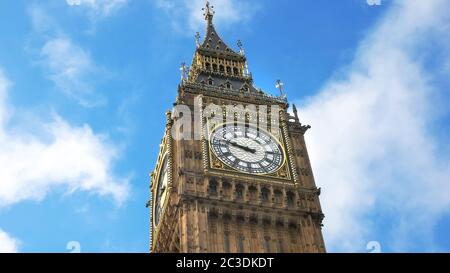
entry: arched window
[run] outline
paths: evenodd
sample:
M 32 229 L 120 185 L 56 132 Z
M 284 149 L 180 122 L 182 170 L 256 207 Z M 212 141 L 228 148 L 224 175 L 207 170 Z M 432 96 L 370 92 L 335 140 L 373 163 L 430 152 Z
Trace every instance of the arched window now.
M 257 190 L 256 187 L 252 186 L 251 186 L 248 188 L 250 200 L 254 201 L 256 198 L 256 194 Z
M 216 72 L 217 72 L 218 69 L 217 64 L 213 64 L 212 68 L 213 66 L 213 71 Z
M 217 194 L 217 182 L 215 180 L 211 180 L 209 184 L 209 192 L 212 196 L 213 195 Z
M 238 184 L 236 187 L 236 198 L 239 199 L 243 199 L 243 197 L 244 187 L 242 185 Z
M 232 187 L 230 183 L 224 180 L 222 184 L 223 194 L 225 197 L 230 198 L 231 198 L 232 191 Z
M 219 65 L 221 66 L 219 68 L 221 73 L 224 73 L 225 71 L 225 69 L 223 65 Z
M 227 66 L 226 69 L 227 74 L 231 74 L 231 67 Z
M 233 71 L 234 75 L 238 76 L 239 74 L 239 70 L 237 68 L 233 68 Z
M 266 188 L 262 188 L 261 193 L 262 200 L 266 202 L 270 200 L 269 199 L 270 191 Z
M 275 189 L 274 194 L 275 203 L 280 204 L 282 203 L 282 192 L 280 190 L 276 190 Z
M 211 70 L 211 65 L 208 61 L 205 66 L 206 66 L 206 70 Z
M 286 204 L 290 207 L 294 207 L 295 203 L 295 195 L 294 193 L 289 191 L 287 194 L 287 203 L 289 204 Z

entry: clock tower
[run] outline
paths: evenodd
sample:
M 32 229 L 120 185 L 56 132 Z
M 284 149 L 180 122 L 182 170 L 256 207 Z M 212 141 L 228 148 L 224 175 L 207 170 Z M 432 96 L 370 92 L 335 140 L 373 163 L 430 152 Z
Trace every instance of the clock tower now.
M 181 80 L 173 110 L 166 113 L 166 125 L 155 170 L 151 174 L 150 226 L 150 247 L 152 252 L 212 253 L 298 253 L 302 252 L 317 253 L 326 252 L 321 230 L 323 217 L 319 201 L 320 190 L 316 187 L 305 143 L 304 135 L 310 127 L 301 124 L 294 104 L 292 116 L 288 111 L 289 105 L 280 80 L 277 85 L 280 90 L 280 96 L 272 96 L 255 87 L 241 42 L 238 42 L 239 51 L 235 51 L 226 44 L 217 33 L 213 24 L 214 11 L 207 0 L 204 12 L 207 28 L 203 42 L 198 32 L 196 36 L 197 45 L 190 68 L 183 64 L 181 68 Z

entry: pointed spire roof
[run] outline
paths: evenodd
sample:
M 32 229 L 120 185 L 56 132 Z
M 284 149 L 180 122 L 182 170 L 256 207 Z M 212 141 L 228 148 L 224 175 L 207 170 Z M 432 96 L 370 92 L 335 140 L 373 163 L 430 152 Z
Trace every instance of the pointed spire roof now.
M 257 88 L 253 85 L 253 78 L 248 68 L 247 59 L 245 55 L 242 43 L 239 40 L 237 44 L 239 51 L 237 52 L 231 49 L 221 38 L 214 27 L 213 20 L 215 13 L 208 0 L 206 0 L 203 10 L 206 23 L 206 34 L 204 40 L 200 41 L 201 38 L 199 33 L 196 34 L 196 50 L 193 57 L 192 64 L 189 70 L 187 78 L 184 71 L 186 68 L 182 65 L 182 85 L 187 86 L 194 85 L 194 89 L 200 92 L 195 85 L 207 86 L 204 92 L 211 92 L 217 94 L 225 94 L 239 96 L 239 98 L 253 96 L 259 99 L 267 99 L 278 102 L 287 103 L 286 97 L 276 97 L 268 95 L 262 90 Z
M 217 32 L 214 26 L 213 22 L 213 18 L 215 13 L 214 6 L 211 6 L 208 0 L 206 0 L 205 8 L 203 8 L 205 19 L 207 24 L 206 27 L 206 33 L 205 38 L 203 42 L 200 47 L 200 48 L 208 50 L 228 52 L 233 54 L 240 55 L 234 51 L 229 47 L 227 45 L 221 38 Z

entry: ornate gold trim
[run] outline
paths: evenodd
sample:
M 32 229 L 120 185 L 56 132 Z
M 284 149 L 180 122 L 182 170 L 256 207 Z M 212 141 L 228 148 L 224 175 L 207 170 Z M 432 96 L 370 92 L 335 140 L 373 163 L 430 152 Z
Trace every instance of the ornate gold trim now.
M 167 168 L 168 168 L 167 172 L 169 172 L 169 154 L 168 152 L 165 152 L 160 164 L 159 165 L 156 177 L 156 186 L 152 194 L 156 196 L 160 181 L 161 171 L 163 164 L 167 157 Z M 168 199 L 165 199 L 164 203 L 162 206 L 162 212 L 160 216 L 160 220 L 162 218 L 166 205 Z M 151 217 L 153 218 L 153 227 L 157 230 L 159 226 L 161 222 L 161 220 L 157 225 L 155 222 L 155 217 Z M 155 215 L 155 210 L 156 204 L 153 205 L 152 215 Z M 168 187 L 165 193 L 167 195 L 169 192 L 169 187 Z M 153 198 L 155 203 L 157 200 L 157 198 Z M 169 182 L 169 173 L 168 174 L 168 178 L 167 176 L 168 181 L 166 182 Z
M 166 116 L 167 121 L 165 134 L 162 141 L 156 167 L 154 172 L 152 174 L 152 178 L 155 183 L 152 183 L 152 200 L 151 204 L 152 244 L 152 249 L 159 234 L 162 221 L 166 213 L 168 204 L 170 200 L 170 194 L 173 188 L 173 152 L 171 130 L 172 126 L 172 122 L 171 113 L 167 111 Z M 159 180 L 161 173 L 161 168 L 167 156 L 167 189 L 165 194 L 167 195 L 161 208 L 161 215 L 159 216 L 160 220 L 157 226 L 155 223 L 155 207 L 156 198 L 153 198 L 157 192 L 159 184 Z
M 286 113 L 284 110 L 280 115 L 281 121 L 281 126 L 282 131 L 285 136 L 285 142 L 287 150 L 287 154 L 289 158 L 290 166 L 294 182 L 297 187 L 299 184 L 299 179 L 298 175 L 296 171 L 296 166 L 295 155 L 294 157 L 290 136 L 289 138 L 289 133 L 287 124 Z

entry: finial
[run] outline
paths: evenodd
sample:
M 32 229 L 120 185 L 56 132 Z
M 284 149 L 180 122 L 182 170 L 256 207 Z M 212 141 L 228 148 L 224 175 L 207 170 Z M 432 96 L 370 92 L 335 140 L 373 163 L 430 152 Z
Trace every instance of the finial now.
M 276 86 L 275 86 L 278 90 L 279 88 L 280 94 L 283 97 L 285 94 L 283 90 L 284 83 L 280 80 L 277 80 L 276 82 Z
M 238 39 L 237 44 L 237 45 L 240 51 L 240 55 L 244 56 L 245 54 L 245 52 L 243 48 L 243 45 L 240 39 L 239 41 Z
M 184 62 L 183 62 L 180 67 L 181 75 L 181 81 L 184 83 L 185 82 L 187 78 L 188 68 Z
M 213 9 L 214 9 L 214 6 L 210 6 L 209 2 L 210 1 L 206 0 L 205 6 L 206 7 L 202 9 L 204 12 L 205 20 L 212 20 L 213 17 L 215 13 Z
M 172 113 L 169 109 L 167 112 L 166 110 L 166 122 L 167 124 L 171 124 L 172 120 Z
M 245 61 L 245 76 L 251 76 L 250 72 L 249 71 L 248 61 Z
M 293 111 L 295 118 L 296 121 L 299 121 L 297 108 L 295 104 L 293 104 Z
M 196 37 L 195 35 L 197 48 L 201 47 L 200 46 L 200 39 L 201 37 L 199 32 L 196 32 Z

